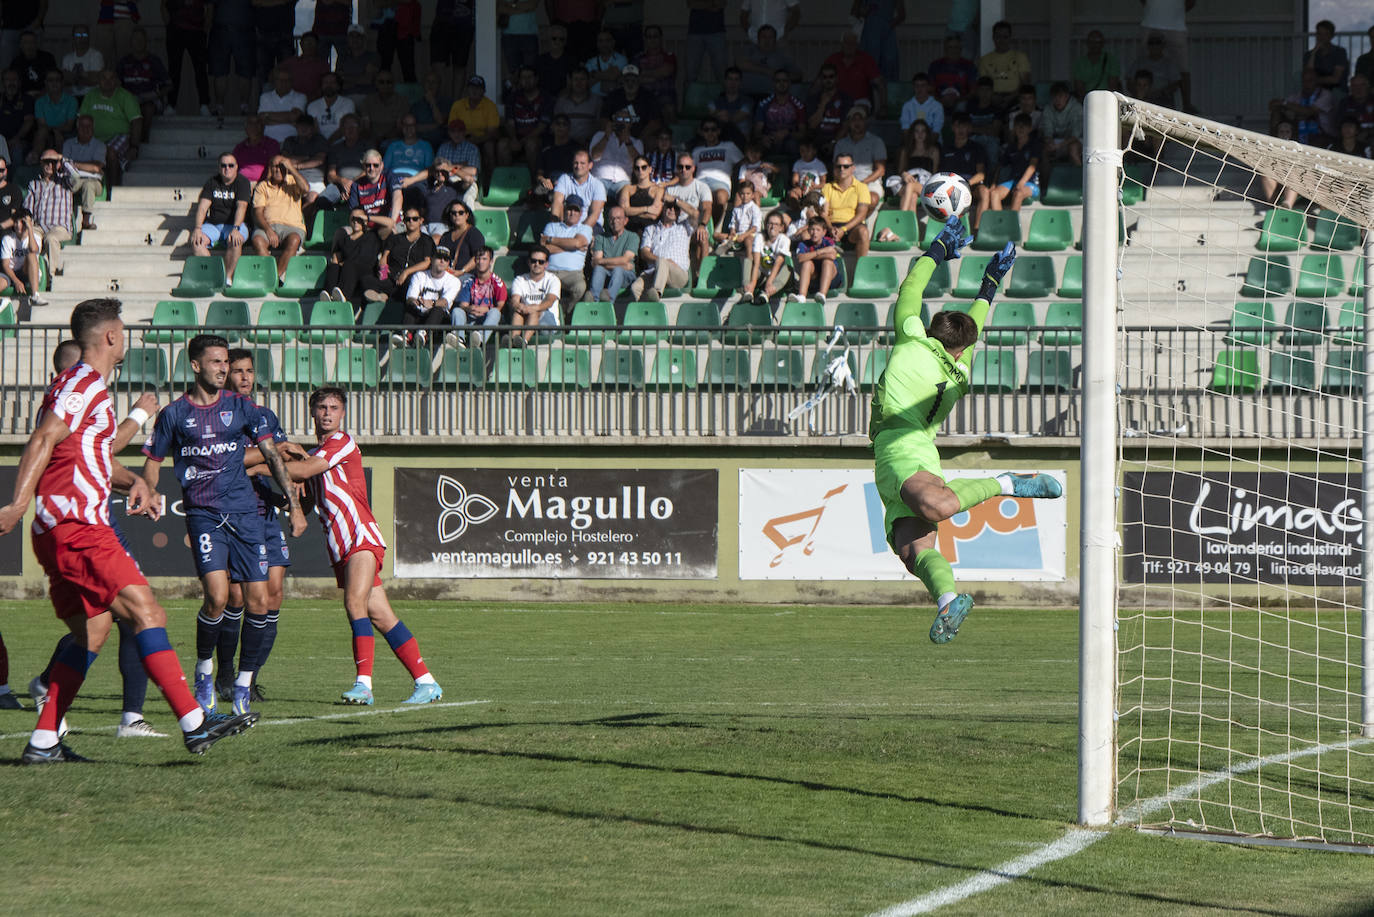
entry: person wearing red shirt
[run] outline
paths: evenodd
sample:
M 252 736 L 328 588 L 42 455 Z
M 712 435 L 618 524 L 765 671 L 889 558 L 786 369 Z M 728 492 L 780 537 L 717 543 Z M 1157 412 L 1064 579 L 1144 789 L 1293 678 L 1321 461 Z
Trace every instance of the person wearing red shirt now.
M 867 99 L 875 112 L 884 112 L 886 105 L 886 85 L 876 61 L 871 55 L 859 48 L 857 35 L 851 30 L 844 33 L 841 50 L 824 59 L 823 67 L 831 67 L 835 70 L 838 90 L 861 104 Z

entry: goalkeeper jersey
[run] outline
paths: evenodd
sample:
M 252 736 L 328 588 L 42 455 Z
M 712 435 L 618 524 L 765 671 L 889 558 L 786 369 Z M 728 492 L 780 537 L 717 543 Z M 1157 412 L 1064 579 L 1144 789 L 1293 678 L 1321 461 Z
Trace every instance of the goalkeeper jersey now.
M 957 361 L 949 355 L 941 342 L 927 336 L 921 317 L 922 295 L 937 264 L 932 258 L 920 257 L 900 286 L 894 320 L 896 339 L 873 399 L 869 432 L 871 442 L 887 431 L 922 431 L 932 439 L 958 399 L 969 392 L 969 378 L 974 346 L 967 347 Z M 980 335 L 990 304 L 980 298 L 968 309 Z

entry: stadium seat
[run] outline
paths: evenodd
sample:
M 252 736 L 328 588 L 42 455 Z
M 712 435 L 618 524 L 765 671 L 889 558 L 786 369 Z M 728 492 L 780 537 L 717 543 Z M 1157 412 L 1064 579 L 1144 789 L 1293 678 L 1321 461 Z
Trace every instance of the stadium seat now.
M 1081 168 L 1065 165 L 1052 170 L 1042 194 L 1042 203 L 1048 206 L 1081 206 L 1083 202 L 1083 172 Z
M 0 298 L 0 339 L 17 337 L 17 329 L 18 323 L 17 316 L 13 301 L 7 298 Z
M 1036 316 L 1034 306 L 1028 302 L 1001 302 L 995 304 L 984 330 L 983 339 L 986 344 L 995 347 L 1024 344 L 1030 340 L 1029 329 L 1036 324 Z
M 316 343 L 336 343 L 349 339 L 353 333 L 354 321 L 352 306 L 347 302 L 333 302 L 326 300 L 319 300 L 312 307 L 308 322 L 311 329 L 300 334 L 301 339 Z
M 1043 298 L 1052 295 L 1055 290 L 1056 281 L 1054 263 L 1050 256 L 1023 256 L 1018 258 L 1012 270 L 1010 280 L 1006 282 L 1005 295 L 1009 297 L 1022 298 Z
M 1280 339 L 1280 343 L 1286 346 L 1308 346 L 1320 344 L 1324 340 L 1327 324 L 1327 314 L 1323 304 L 1298 300 L 1290 304 L 1286 314 Z
M 493 273 L 502 279 L 509 288 L 517 274 L 525 272 L 524 255 L 508 254 L 496 257 L 493 267 Z
M 1211 381 L 1209 388 L 1214 391 L 1233 393 L 1256 393 L 1261 390 L 1262 384 L 1259 361 L 1259 351 L 1251 349 L 1223 350 L 1218 354 L 1216 363 L 1213 368 Z
M 497 351 L 490 378 L 492 386 L 499 389 L 534 389 L 537 384 L 537 357 L 534 349 L 514 348 L 502 348 Z
M 980 348 L 974 352 L 972 370 L 970 378 L 970 390 L 976 392 L 1015 392 L 1020 386 L 1020 377 L 1016 351 L 1012 349 L 991 347 L 992 348 Z
M 1318 212 L 1315 219 L 1311 243 L 1312 248 L 1325 249 L 1335 251 L 1350 251 L 1360 244 L 1361 235 L 1358 226 L 1349 220 L 1339 216 L 1332 211 L 1324 209 Z
M 1309 254 L 1302 258 L 1295 294 L 1300 297 L 1321 298 L 1340 295 L 1345 285 L 1345 276 L 1343 259 L 1338 255 Z
M 143 335 L 144 342 L 152 343 L 183 342 L 196 332 L 189 330 L 199 327 L 199 321 L 194 303 L 186 300 L 164 300 L 156 303 L 151 321 L 152 328 Z M 171 330 L 177 327 L 181 330 Z
M 804 352 L 799 348 L 769 346 L 764 348 L 761 352 L 755 378 L 756 387 L 772 390 L 802 388 L 805 382 L 805 361 Z
M 970 300 L 974 299 L 980 290 L 982 278 L 988 264 L 991 260 L 990 256 L 981 256 L 965 255 L 959 260 L 958 279 L 952 291 L 953 296 L 961 299 Z
M 224 293 L 229 296 L 249 298 L 259 298 L 273 294 L 278 285 L 277 265 L 275 259 L 270 256 L 245 255 L 239 258 L 232 280 L 225 286 Z
M 307 250 L 327 250 L 331 247 L 334 236 L 338 229 L 348 226 L 349 214 L 348 208 L 341 208 L 337 210 L 322 210 L 317 212 L 314 218 L 309 236 L 305 241 L 304 246 Z
M 368 389 L 377 389 L 379 381 L 378 351 L 373 347 L 354 347 L 339 350 L 336 355 L 333 375 L 329 378 L 330 383 L 345 388 Z
M 867 354 L 862 365 L 862 371 L 858 378 L 859 387 L 862 391 L 871 392 L 875 390 L 886 368 L 890 354 L 887 349 L 876 349 Z
M 509 240 L 509 246 L 514 249 L 528 249 L 539 243 L 542 230 L 551 221 L 551 216 L 548 210 L 541 207 L 524 210 L 518 221 L 513 235 Z M 487 237 L 487 243 L 495 249 L 499 248 L 498 241 L 505 243 L 506 239 L 497 240 Z
M 296 329 L 304 323 L 300 302 L 293 301 L 268 301 L 261 304 L 256 327 L 245 335 L 246 340 L 262 343 L 275 343 L 295 340 L 297 335 Z
M 1121 188 L 1121 203 L 1126 206 L 1133 206 L 1142 202 L 1146 195 L 1146 183 L 1149 178 L 1149 166 L 1144 163 L 1134 163 L 1124 166 Z
M 496 166 L 492 172 L 489 188 L 480 200 L 484 206 L 496 208 L 506 208 L 518 202 L 530 186 L 530 170 L 524 166 Z
M 669 391 L 695 389 L 697 385 L 697 356 L 695 350 L 675 347 L 657 349 L 644 385 L 647 390 L 660 392 Z
M 645 365 L 643 351 L 639 348 L 628 348 L 609 348 L 603 351 L 596 381 L 599 388 L 614 390 L 641 389 L 645 380 Z
M 579 302 L 574 304 L 567 334 L 567 340 L 574 343 L 599 343 L 605 340 L 607 334 L 615 334 L 616 319 L 613 304 L 606 302 Z
M 686 85 L 682 110 L 680 111 L 681 119 L 694 121 L 705 117 L 709 112 L 709 106 L 723 91 L 722 84 L 715 82 L 691 82 Z
M 1272 303 L 1265 301 L 1241 301 L 1234 304 L 1228 333 L 1225 338 L 1225 343 L 1243 346 L 1268 346 L 1273 339 L 1277 326 Z
M 1079 346 L 1082 342 L 1083 304 L 1079 301 L 1073 302 L 1053 302 L 1049 304 L 1045 321 L 1045 330 L 1039 335 L 1039 342 L 1043 345 L 1053 347 Z
M 1028 359 L 1028 368 L 1025 389 L 1034 392 L 1053 391 L 1066 391 L 1073 388 L 1073 371 L 1070 351 L 1062 348 L 1046 348 L 1030 352 Z
M 1009 242 L 1021 243 L 1022 239 L 1019 217 L 1019 212 L 1010 210 L 994 211 L 989 210 L 982 214 L 979 227 L 971 246 L 972 251 L 999 251 Z
M 929 249 L 934 240 L 944 228 L 943 224 L 937 219 L 927 216 L 925 227 L 921 240 L 921 247 L 923 251 Z M 969 215 L 966 213 L 960 218 L 966 230 L 971 231 L 969 227 Z
M 816 357 L 812 362 L 812 369 L 808 379 L 808 385 L 816 385 L 820 383 L 821 378 L 827 367 L 829 361 L 823 358 L 823 353 L 817 353 Z M 851 376 L 857 381 L 859 377 L 859 360 L 856 352 L 851 350 L 846 352 L 845 356 Z M 837 355 L 832 353 L 830 360 Z
M 510 239 L 510 227 L 507 213 L 504 209 L 473 210 L 474 226 L 481 231 L 487 245 L 497 250 L 508 243 Z
M 191 256 L 186 259 L 179 283 L 172 291 L 173 295 L 181 297 L 200 298 L 212 296 L 222 291 L 225 283 L 225 275 L 223 259 L 217 255 L 208 256 Z
M 1333 339 L 1333 344 L 1340 346 L 1362 346 L 1365 340 L 1364 327 L 1364 310 L 1362 301 L 1347 301 L 1341 305 L 1337 325 L 1337 331 Z
M 1332 350 L 1328 354 L 1323 373 L 1321 388 L 1323 392 L 1362 394 L 1365 389 L 1365 363 L 1363 350 Z
M 389 351 L 390 356 L 386 364 L 383 382 L 389 390 L 410 390 L 429 388 L 432 376 L 432 352 L 426 347 L 402 347 L 392 346 Z
M 1311 392 L 1316 390 L 1316 357 L 1312 351 L 1273 352 L 1270 359 L 1270 370 L 1266 388 L 1274 391 L 1297 390 Z
M 763 342 L 768 335 L 760 329 L 772 327 L 772 312 L 768 305 L 742 302 L 732 306 L 725 323 L 725 331 L 723 338 L 727 344 L 740 345 L 758 344 Z
M 871 302 L 845 301 L 838 304 L 835 314 L 834 324 L 846 328 L 845 339 L 849 344 L 865 344 L 884 332 L 876 304 Z
M 919 241 L 919 229 L 915 213 L 911 211 L 888 209 L 884 209 L 877 214 L 872 230 L 871 250 L 882 252 L 908 251 Z M 895 233 L 900 238 L 890 241 L 878 241 L 879 233 L 886 228 Z
M 273 383 L 274 387 L 282 389 L 307 391 L 324 385 L 325 375 L 324 351 L 318 347 L 304 346 L 283 347 L 280 352 L 281 362 L 280 371 Z
M 287 298 L 299 297 L 319 292 L 327 264 L 327 257 L 323 255 L 306 255 L 298 254 L 289 260 L 284 278 L 278 287 L 274 295 Z
M 156 389 L 166 387 L 169 381 L 168 353 L 160 347 L 132 347 L 127 349 L 118 374 L 119 387 L 128 389 L 145 388 Z
M 713 349 L 708 353 L 702 384 L 705 388 L 721 390 L 732 390 L 747 389 L 751 382 L 750 354 L 746 348 L 726 348 L 724 349 Z
M 1362 257 L 1355 258 L 1355 265 L 1350 286 L 1347 290 L 1348 294 L 1356 296 L 1362 296 L 1365 289 L 1365 276 L 1364 261 Z
M 1022 247 L 1028 251 L 1063 251 L 1069 249 L 1074 243 L 1073 228 L 1069 211 L 1044 209 L 1033 212 L 1026 240 Z
M 895 257 L 880 255 L 865 255 L 857 258 L 854 265 L 853 276 L 849 291 L 850 297 L 871 298 L 885 298 L 896 294 L 899 282 Z
M 592 356 L 590 348 L 577 346 L 557 346 L 550 349 L 543 379 L 538 386 L 541 390 L 552 391 L 570 391 L 580 389 L 585 390 L 590 388 L 592 376 L 591 370 Z
M 692 344 L 700 344 L 705 343 L 720 335 L 722 329 L 719 308 L 714 302 L 689 301 L 681 304 L 677 313 L 672 339 L 677 343 Z
M 1082 283 L 1083 275 L 1083 257 L 1076 254 L 1068 257 L 1065 263 L 1064 275 L 1060 286 L 1056 292 L 1059 297 L 1071 299 L 1081 299 L 1083 295 Z
M 434 385 L 447 389 L 479 389 L 485 387 L 486 375 L 482 351 L 478 349 L 446 349 L 434 380 Z
M 1244 297 L 1264 298 L 1272 296 L 1283 296 L 1289 294 L 1293 288 L 1291 264 L 1286 256 L 1256 256 L 1251 258 L 1240 293 Z
M 887 80 L 887 99 L 888 105 L 886 115 L 886 120 L 899 121 L 901 112 L 906 102 L 912 98 L 914 94 L 912 81 L 908 79 Z
M 815 328 L 825 325 L 824 308 L 817 302 L 810 300 L 801 302 L 789 302 L 784 305 L 779 317 L 779 329 L 787 329 Z M 780 344 L 814 344 L 820 335 L 817 330 L 779 330 L 773 339 Z
M 1306 221 L 1303 213 L 1283 208 L 1275 208 L 1266 212 L 1262 220 L 1259 238 L 1255 247 L 1262 251 L 1279 252 L 1293 252 L 1299 250 L 1305 242 L 1306 230 Z
M 251 327 L 252 323 L 247 302 L 242 300 L 215 300 L 209 304 L 205 318 L 204 328 L 207 333 L 217 333 L 227 338 L 231 343 L 240 340 L 242 333 Z
M 742 263 L 737 257 L 708 255 L 702 259 L 695 286 L 691 290 L 692 297 L 702 299 L 711 299 L 728 296 L 743 286 Z
M 667 337 L 669 324 L 666 307 L 662 301 L 632 302 L 627 304 L 620 331 L 615 335 L 618 343 L 635 345 L 652 344 Z

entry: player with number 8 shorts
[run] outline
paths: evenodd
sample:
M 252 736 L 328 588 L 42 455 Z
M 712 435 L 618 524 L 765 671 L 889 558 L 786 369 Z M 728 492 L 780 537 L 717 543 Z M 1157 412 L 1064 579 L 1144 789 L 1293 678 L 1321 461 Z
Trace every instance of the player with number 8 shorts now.
M 973 352 L 995 292 L 1017 256 L 1011 242 L 988 262 L 978 296 L 967 312 L 945 311 L 935 314 L 928 329 L 921 323 L 922 294 L 939 263 L 957 258 L 972 240 L 957 216 L 951 218 L 924 255 L 916 260 L 900 287 L 895 312 L 895 343 L 873 400 L 869 434 L 875 453 L 875 482 L 884 506 L 887 541 L 909 571 L 924 583 L 938 609 L 928 636 L 939 645 L 951 640 L 974 605 L 971 595 L 957 593 L 951 564 L 937 548 L 937 524 L 998 495 L 1051 498 L 1062 496 L 1062 486 L 1051 476 L 1002 474 L 991 478 L 945 480 L 935 442 L 936 434 L 958 400 L 969 391 Z

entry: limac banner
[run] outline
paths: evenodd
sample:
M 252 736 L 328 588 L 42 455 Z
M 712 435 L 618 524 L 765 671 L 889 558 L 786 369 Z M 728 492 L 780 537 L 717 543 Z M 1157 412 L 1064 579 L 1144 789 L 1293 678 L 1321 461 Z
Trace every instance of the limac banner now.
M 808 580 L 897 580 L 910 577 L 887 543 L 882 508 L 871 469 L 741 469 L 739 477 L 739 575 L 742 580 L 781 579 Z M 999 496 L 941 523 L 937 546 L 950 560 L 960 581 L 1064 581 L 1067 555 L 1067 517 L 1065 500 L 1033 500 Z M 988 477 L 1000 472 L 983 470 L 945 471 L 948 478 Z M 1040 470 L 1065 483 L 1065 472 Z

